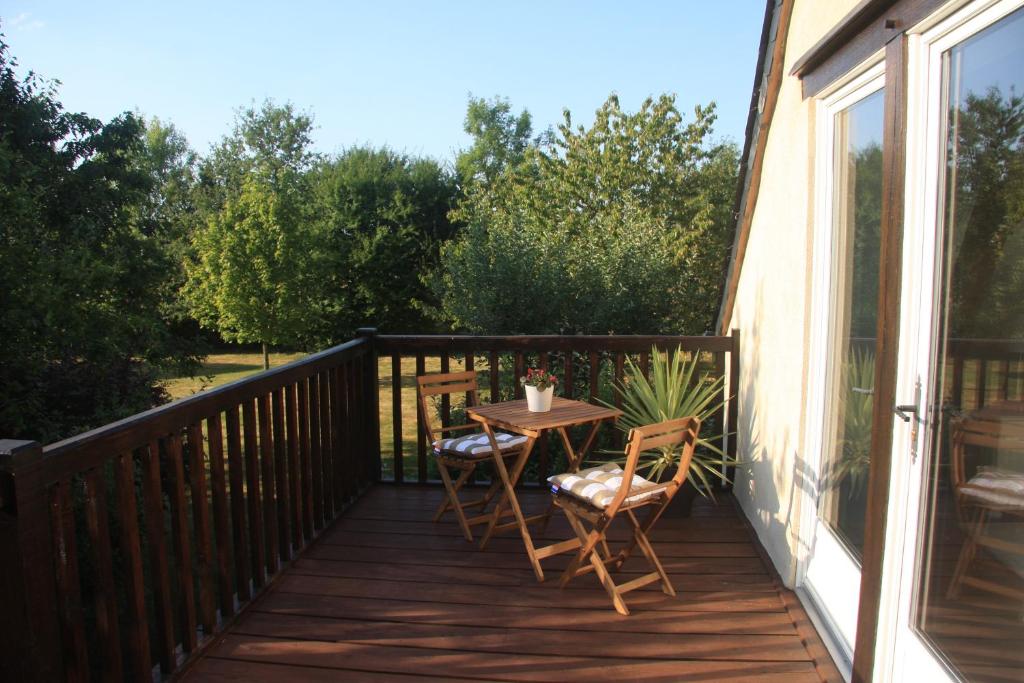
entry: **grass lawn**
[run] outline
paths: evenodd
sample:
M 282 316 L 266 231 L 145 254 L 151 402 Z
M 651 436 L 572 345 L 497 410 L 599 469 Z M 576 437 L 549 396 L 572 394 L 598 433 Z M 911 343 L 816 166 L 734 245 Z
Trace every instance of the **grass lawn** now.
M 262 371 L 262 353 L 230 353 L 210 354 L 204 361 L 197 377 L 181 377 L 167 379 L 162 383 L 173 399 L 186 397 L 206 389 L 222 385 Z M 270 353 L 270 367 L 276 367 L 305 357 L 306 353 Z

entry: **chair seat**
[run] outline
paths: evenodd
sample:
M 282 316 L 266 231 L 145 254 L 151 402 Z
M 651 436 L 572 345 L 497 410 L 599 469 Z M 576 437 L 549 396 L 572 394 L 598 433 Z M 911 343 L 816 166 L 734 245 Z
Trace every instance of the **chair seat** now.
M 997 507 L 1024 511 L 1024 473 L 1016 472 L 994 468 L 983 468 L 966 483 L 959 488 L 959 493 L 969 501 L 977 505 Z
M 566 493 L 599 509 L 605 509 L 612 501 L 623 483 L 623 470 L 616 463 L 607 463 L 598 467 L 583 469 L 576 473 L 564 473 L 547 478 L 553 493 Z M 638 475 L 634 475 L 631 484 L 629 496 L 625 499 L 625 503 L 636 503 L 660 494 L 664 489 L 653 482 Z M 653 488 L 656 490 L 644 491 L 645 488 Z
M 436 456 L 445 455 L 452 455 L 460 457 L 483 456 L 491 454 L 492 448 L 488 436 L 482 432 L 474 432 L 458 437 L 438 440 L 433 443 L 433 451 Z M 494 433 L 500 452 L 507 452 L 520 448 L 527 440 L 527 436 L 496 431 Z

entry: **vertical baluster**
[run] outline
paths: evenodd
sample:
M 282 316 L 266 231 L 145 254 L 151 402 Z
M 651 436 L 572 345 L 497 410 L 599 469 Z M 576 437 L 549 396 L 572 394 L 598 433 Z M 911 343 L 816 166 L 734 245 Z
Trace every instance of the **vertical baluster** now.
M 549 439 L 547 434 L 543 434 L 537 444 L 539 448 L 538 479 L 539 484 L 543 486 L 546 482 L 550 470 L 549 459 Z M 548 371 L 549 367 L 549 355 L 547 351 L 543 351 L 538 354 L 538 365 L 541 370 Z
M 155 645 L 163 673 L 172 673 L 176 667 L 173 607 L 171 598 L 169 564 L 165 536 L 163 494 L 161 482 L 159 442 L 153 440 L 143 454 L 144 473 L 143 484 L 147 537 L 152 578 L 157 640 Z
M 425 483 L 427 480 L 427 471 L 426 444 L 424 420 L 422 412 L 418 404 L 416 413 L 417 415 L 417 479 L 419 483 Z M 416 357 L 416 376 L 419 377 L 425 374 L 425 360 L 422 352 L 417 352 Z
M 325 371 L 319 375 L 319 398 L 321 441 L 322 476 L 323 486 L 325 523 L 334 518 L 334 503 L 332 482 L 333 478 L 333 463 L 334 447 L 331 427 L 332 421 L 331 417 L 330 384 L 329 373 Z
M 249 526 L 250 562 L 253 584 L 258 590 L 266 583 L 265 560 L 266 551 L 260 495 L 260 476 L 259 447 L 257 439 L 258 428 L 254 403 L 253 399 L 247 399 L 242 404 L 242 411 L 244 438 L 246 496 Z
M 189 426 L 187 431 L 190 460 L 190 477 L 196 552 L 196 562 L 198 574 L 200 617 L 205 637 L 209 637 L 214 631 L 216 624 L 216 612 L 213 583 L 213 555 L 209 508 L 206 483 L 205 459 L 201 422 Z
M 138 522 L 138 511 L 135 490 L 135 473 L 134 460 L 131 453 L 122 453 L 115 459 L 114 464 L 118 524 L 120 528 L 119 542 L 122 554 L 122 571 L 126 601 L 126 639 L 129 667 L 127 679 L 136 680 L 151 676 L 151 660 L 144 580 L 141 551 L 141 541 Z
M 244 602 L 250 598 L 251 567 L 247 528 L 244 482 L 244 473 L 239 407 L 235 406 L 225 411 L 228 442 L 229 481 L 230 485 L 235 575 L 236 579 L 236 589 L 239 601 Z
M 600 367 L 599 356 L 596 351 L 589 351 L 589 400 L 593 404 L 599 392 L 599 377 Z
M 353 434 L 354 452 L 356 456 L 356 469 L 357 491 L 362 491 L 367 483 L 369 471 L 366 434 L 368 421 L 366 413 L 365 374 L 364 369 L 365 357 L 361 356 L 351 362 L 350 366 L 355 428 Z
M 1010 396 L 1009 381 L 1010 381 L 1011 365 L 1009 360 L 1002 360 L 1000 367 L 1000 374 L 1001 380 L 1000 384 L 999 397 L 1002 400 L 1009 400 Z
M 650 353 L 645 351 L 640 353 L 639 357 L 639 361 L 640 369 L 644 377 L 649 379 L 650 359 Z
M 87 534 L 90 542 L 95 575 L 94 596 L 95 624 L 97 640 L 103 652 L 101 663 L 104 679 L 119 680 L 123 677 L 118 616 L 117 597 L 114 581 L 112 552 L 110 539 L 104 476 L 101 467 L 87 470 L 84 476 L 84 509 Z
M 319 530 L 323 527 L 324 514 L 323 503 L 323 470 L 321 444 L 319 376 L 314 374 L 308 378 L 309 386 L 309 422 L 311 475 L 314 527 Z
M 336 471 L 336 478 L 338 478 L 338 487 L 346 501 L 352 500 L 355 494 L 353 479 L 354 463 L 355 454 L 353 448 L 353 426 L 351 418 L 352 407 L 350 386 L 351 379 L 347 363 L 342 363 L 337 369 L 339 384 L 337 394 L 340 413 L 341 443 L 342 448 L 341 465 Z
M 562 386 L 563 395 L 568 399 L 573 399 L 574 395 L 574 378 L 573 373 L 574 369 L 573 358 L 573 351 L 570 349 L 565 351 L 564 358 L 564 362 Z
M 963 395 L 964 360 L 961 355 L 954 358 L 952 386 L 953 384 L 953 402 L 955 406 L 966 409 L 966 402 Z
M 621 409 L 622 405 L 622 395 L 619 389 L 624 377 L 624 354 L 621 352 L 616 352 L 614 359 L 614 378 L 613 399 L 615 407 Z M 619 430 L 615 430 L 613 436 L 614 448 L 622 448 L 623 444 L 623 433 Z
M 189 535 L 186 503 L 185 484 L 181 438 L 179 433 L 173 432 L 168 439 L 166 452 L 170 478 L 170 488 L 169 493 L 172 527 L 172 536 L 177 568 L 179 592 L 178 610 L 181 617 L 181 643 L 185 652 L 190 653 L 197 648 L 197 623 L 192 565 L 191 544 Z
M 274 452 L 271 434 L 270 400 L 269 395 L 264 393 L 257 398 L 260 460 L 260 472 L 262 484 L 257 497 L 262 504 L 261 509 L 265 540 L 264 553 L 264 561 L 267 574 L 272 576 L 277 570 L 278 560 L 277 513 L 274 478 Z
M 522 351 L 515 351 L 514 357 L 513 395 L 515 399 L 522 399 L 524 395 L 524 389 L 519 379 L 525 374 L 525 361 Z
M 231 581 L 229 552 L 231 548 L 230 531 L 230 522 L 224 463 L 222 423 L 220 413 L 218 412 L 206 420 L 209 449 L 210 478 L 213 506 L 214 530 L 216 537 L 216 568 L 221 618 L 226 619 L 234 614 L 234 592 Z
M 500 359 L 499 354 L 496 350 L 490 351 L 489 364 L 490 396 L 489 403 L 495 403 L 500 401 Z
M 287 438 L 285 430 L 285 419 L 284 390 L 280 388 L 275 390 L 271 393 L 274 463 L 274 474 L 276 498 L 276 512 L 280 558 L 285 561 L 291 559 L 291 531 L 289 523 L 290 499 L 290 486 L 288 476 L 287 449 Z
M 976 390 L 976 407 L 980 409 L 984 407 L 986 403 L 988 364 L 985 359 L 977 361 Z
M 345 468 L 345 451 L 344 447 L 345 436 L 341 428 L 341 417 L 344 400 L 341 394 L 341 367 L 339 366 L 328 371 L 328 391 L 331 395 L 331 476 L 326 482 L 331 488 L 335 514 L 341 511 L 345 504 L 345 499 L 341 484 L 341 475 Z
M 465 371 L 475 371 L 475 358 L 474 353 L 471 351 L 466 353 L 465 358 Z M 466 392 L 465 399 L 467 407 L 471 405 L 471 392 Z
M 392 369 L 392 402 L 393 440 L 394 444 L 393 457 L 394 479 L 396 483 L 402 483 L 404 479 L 403 440 L 402 409 L 401 366 L 401 355 L 396 351 L 391 357 Z
M 298 411 L 297 388 L 296 383 L 290 383 L 285 389 L 286 429 L 289 472 L 289 482 L 291 486 L 290 504 L 293 549 L 297 552 L 305 545 L 302 520 L 302 489 L 300 447 L 300 437 L 298 421 Z
M 51 492 L 50 507 L 56 565 L 56 587 L 58 598 L 58 607 L 64 656 L 64 669 L 68 681 L 84 681 L 89 679 L 89 669 L 80 586 L 72 496 L 72 483 L 70 479 L 64 479 L 54 486 Z
M 303 529 L 307 543 L 313 536 L 313 495 L 312 490 L 310 453 L 311 447 L 309 413 L 309 392 L 310 386 L 309 379 L 304 377 L 298 383 L 298 422 L 300 438 L 299 442 L 302 488 Z
M 441 395 L 441 422 L 443 427 L 447 427 L 451 425 L 450 410 L 451 412 L 450 397 L 449 393 Z M 448 373 L 450 370 L 450 362 L 448 352 L 442 352 L 440 355 L 440 373 Z

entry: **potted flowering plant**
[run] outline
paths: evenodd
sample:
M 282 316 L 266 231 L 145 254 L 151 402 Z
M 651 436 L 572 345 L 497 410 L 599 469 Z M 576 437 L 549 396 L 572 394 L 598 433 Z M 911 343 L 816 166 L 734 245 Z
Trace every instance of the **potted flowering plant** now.
M 554 375 L 542 369 L 529 368 L 526 375 L 520 378 L 520 383 L 525 386 L 528 408 L 531 412 L 545 412 L 550 411 L 554 388 L 558 380 Z

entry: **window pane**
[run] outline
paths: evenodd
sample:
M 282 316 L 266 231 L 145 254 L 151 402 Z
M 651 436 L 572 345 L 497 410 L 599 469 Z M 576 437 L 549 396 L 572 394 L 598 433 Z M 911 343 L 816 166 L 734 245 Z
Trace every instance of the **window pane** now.
M 824 487 L 819 514 L 834 530 L 855 556 L 859 557 L 863 541 L 866 489 L 872 421 L 872 402 L 879 271 L 881 199 L 883 96 L 881 91 L 864 98 L 838 114 L 835 120 L 834 217 L 834 258 L 833 289 L 835 293 L 830 378 L 830 435 L 823 481 Z
M 946 132 L 945 199 L 940 237 L 943 251 L 939 340 L 933 391 L 936 398 L 928 490 L 929 512 L 923 568 L 918 576 L 917 624 L 952 666 L 971 681 L 1021 680 L 1024 663 L 1024 403 L 1024 101 L 1024 12 L 1019 11 L 950 50 L 944 57 Z

